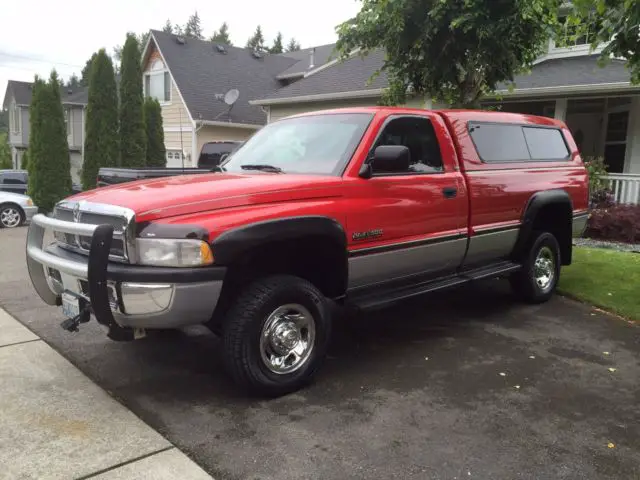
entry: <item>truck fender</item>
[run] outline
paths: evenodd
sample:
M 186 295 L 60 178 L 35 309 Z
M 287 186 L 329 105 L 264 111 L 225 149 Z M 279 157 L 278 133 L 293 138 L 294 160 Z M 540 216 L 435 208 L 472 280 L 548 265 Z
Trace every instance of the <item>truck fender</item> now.
M 573 210 L 571 197 L 565 190 L 559 189 L 553 189 L 536 192 L 528 200 L 522 215 L 522 222 L 518 238 L 514 248 L 514 257 L 518 258 L 526 249 L 532 234 L 536 226 L 536 222 L 542 210 L 550 206 L 553 206 L 558 218 L 562 218 L 562 222 L 554 222 L 554 224 L 549 226 L 551 233 L 554 233 L 560 245 L 563 264 L 570 264 L 571 260 L 571 240 L 572 214 Z M 565 211 L 567 217 L 565 222 Z
M 216 263 L 227 265 L 234 262 L 246 252 L 267 243 L 279 241 L 293 240 L 308 236 L 324 236 L 338 243 L 344 250 L 346 259 L 347 250 L 346 235 L 344 230 L 340 223 L 330 217 L 316 216 L 306 216 L 304 217 L 290 217 L 273 220 L 261 221 L 224 232 L 212 241 L 212 247 Z

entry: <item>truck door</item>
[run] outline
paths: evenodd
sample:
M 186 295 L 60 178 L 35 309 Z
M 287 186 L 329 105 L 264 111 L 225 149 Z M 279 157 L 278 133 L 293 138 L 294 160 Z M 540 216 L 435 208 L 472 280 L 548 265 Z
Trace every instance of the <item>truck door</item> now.
M 379 171 L 373 162 L 372 178 L 354 178 L 354 188 L 348 188 L 350 205 L 347 218 L 349 249 L 349 288 L 355 288 L 414 275 L 437 276 L 452 272 L 459 266 L 464 256 L 467 244 L 466 229 L 468 214 L 468 200 L 464 180 L 458 168 L 454 146 L 444 123 L 439 116 L 430 112 L 417 115 L 392 115 L 386 119 L 365 160 L 370 162 L 377 147 L 383 145 L 405 145 L 410 151 L 410 165 L 407 171 Z

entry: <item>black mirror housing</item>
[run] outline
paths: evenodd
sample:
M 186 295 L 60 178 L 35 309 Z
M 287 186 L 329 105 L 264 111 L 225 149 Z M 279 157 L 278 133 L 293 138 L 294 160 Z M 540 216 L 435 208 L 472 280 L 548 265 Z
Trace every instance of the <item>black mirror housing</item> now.
M 376 147 L 371 163 L 375 172 L 388 173 L 395 173 L 408 172 L 410 165 L 410 151 L 406 146 L 400 145 L 385 145 Z

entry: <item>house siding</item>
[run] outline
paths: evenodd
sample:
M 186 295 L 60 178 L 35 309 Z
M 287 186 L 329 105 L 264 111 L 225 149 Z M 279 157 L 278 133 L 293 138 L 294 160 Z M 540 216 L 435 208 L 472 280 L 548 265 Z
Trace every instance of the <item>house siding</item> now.
M 20 112 L 20 132 L 15 132 L 11 127 L 9 130 L 8 141 L 10 145 L 21 147 L 28 145 L 29 129 L 29 108 L 27 107 L 19 106 Z M 8 115 L 12 115 L 11 109 Z
M 72 137 L 69 138 L 70 142 L 69 143 L 70 148 L 81 149 L 83 141 L 82 137 L 83 129 L 83 111 L 82 107 L 72 107 L 70 111 L 70 120 L 72 123 Z
M 237 128 L 212 126 L 204 126 L 197 132 L 197 154 L 201 151 L 203 145 L 208 142 L 219 141 L 242 141 L 246 140 L 254 134 L 255 130 Z

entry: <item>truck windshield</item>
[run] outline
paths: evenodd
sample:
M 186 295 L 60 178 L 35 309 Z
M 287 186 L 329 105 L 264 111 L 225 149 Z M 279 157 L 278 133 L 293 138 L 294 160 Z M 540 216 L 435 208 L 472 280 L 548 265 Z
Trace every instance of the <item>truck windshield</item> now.
M 339 114 L 321 114 L 281 120 L 265 127 L 248 140 L 241 148 L 234 152 L 222 166 L 225 171 L 240 172 L 246 173 L 254 170 L 289 173 L 310 174 L 339 175 L 343 167 L 353 154 L 374 115 L 366 113 L 341 113 Z M 243 169 L 243 165 L 249 167 Z

